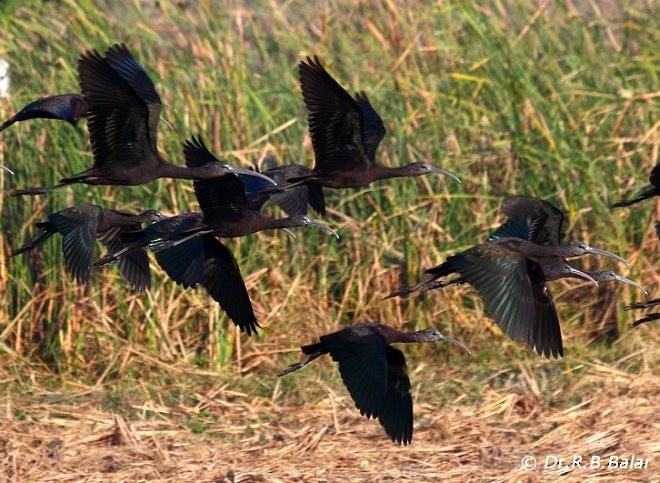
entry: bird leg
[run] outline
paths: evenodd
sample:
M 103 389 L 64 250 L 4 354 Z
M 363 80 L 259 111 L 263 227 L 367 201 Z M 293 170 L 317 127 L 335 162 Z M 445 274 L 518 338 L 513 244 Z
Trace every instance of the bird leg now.
M 653 314 L 649 314 L 644 317 L 633 322 L 632 326 L 635 327 L 644 323 L 660 319 L 660 313 L 651 313 Z
M 55 185 L 50 187 L 37 187 L 24 189 L 20 190 L 16 190 L 11 193 L 12 198 L 13 197 L 25 195 L 37 195 L 44 194 L 51 191 L 64 186 L 68 185 L 70 183 L 59 183 Z
M 443 288 L 447 286 L 455 283 L 455 281 L 448 281 L 440 280 L 428 279 L 411 286 L 405 287 L 395 291 L 390 294 L 383 299 L 384 300 L 398 296 L 406 296 L 413 292 L 417 291 L 424 292 L 431 290 Z
M 10 258 L 20 254 L 31 250 L 45 242 L 47 239 L 55 233 L 55 231 L 46 231 L 33 240 L 22 246 L 13 251 L 10 255 Z
M 635 309 L 639 309 L 648 308 L 660 304 L 660 298 L 656 298 L 658 299 L 648 300 L 643 302 L 635 303 L 626 306 L 626 310 Z
M 322 355 L 324 353 L 320 351 L 317 351 L 311 354 L 305 355 L 299 362 L 292 364 L 278 374 L 278 377 L 281 377 L 290 373 L 296 371 L 300 369 Z
M 612 208 L 622 207 L 629 206 L 638 202 L 642 201 L 655 195 L 660 194 L 660 189 L 656 187 L 650 187 L 649 189 L 641 193 L 633 199 L 627 200 L 621 200 L 609 206 Z

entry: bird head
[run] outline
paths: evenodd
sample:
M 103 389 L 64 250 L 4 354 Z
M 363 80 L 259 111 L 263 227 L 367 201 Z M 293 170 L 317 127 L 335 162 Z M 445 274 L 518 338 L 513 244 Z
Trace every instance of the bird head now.
M 309 225 L 318 227 L 327 231 L 339 239 L 338 233 L 332 228 L 328 225 L 322 222 L 315 220 L 311 218 L 306 215 L 293 215 L 288 218 L 290 223 L 289 226 L 294 227 L 311 226 Z
M 585 243 L 580 241 L 573 241 L 562 247 L 562 255 L 567 258 L 581 256 L 585 254 L 592 254 L 605 256 L 613 258 L 629 267 L 630 263 L 621 257 L 611 252 L 592 247 Z
M 437 167 L 429 163 L 425 162 L 414 162 L 407 166 L 406 168 L 408 172 L 411 176 L 419 176 L 432 173 L 446 175 L 450 177 L 460 184 L 461 180 L 454 174 L 446 170 Z
M 166 218 L 159 210 L 150 209 L 143 211 L 140 215 L 140 221 L 148 223 L 158 222 Z
M 416 340 L 420 342 L 429 342 L 444 341 L 457 346 L 461 348 L 469 354 L 472 354 L 469 348 L 459 341 L 451 337 L 443 335 L 438 329 L 434 328 L 428 328 L 415 332 Z

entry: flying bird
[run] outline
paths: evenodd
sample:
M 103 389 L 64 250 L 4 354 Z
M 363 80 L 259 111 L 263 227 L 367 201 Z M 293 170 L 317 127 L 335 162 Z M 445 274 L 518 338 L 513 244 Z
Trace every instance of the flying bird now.
M 79 283 L 89 283 L 95 239 L 101 241 L 107 248 L 110 253 L 120 250 L 124 245 L 120 238 L 121 232 L 139 230 L 142 223 L 156 222 L 163 219 L 163 215 L 157 210 L 147 210 L 137 215 L 122 211 L 107 209 L 91 204 L 80 204 L 49 215 L 47 220 L 36 224 L 43 232 L 35 239 L 12 252 L 12 257 L 31 250 L 41 245 L 54 234 L 59 233 L 63 236 L 62 249 L 67 269 Z M 137 292 L 150 288 L 151 281 L 147 253 L 143 250 L 133 252 L 118 263 L 119 271 Z
M 78 64 L 81 91 L 88 108 L 88 126 L 95 165 L 79 173 L 63 179 L 56 186 L 33 188 L 15 191 L 13 196 L 42 194 L 54 189 L 74 183 L 81 183 L 93 185 L 141 185 L 162 177 L 191 179 L 219 177 L 229 173 L 240 173 L 246 176 L 262 177 L 274 186 L 273 181 L 262 175 L 217 161 L 194 167 L 176 166 L 165 159 L 157 148 L 158 125 L 161 115 L 161 100 L 152 81 L 125 45 L 117 44 L 109 48 L 103 56 L 96 51 L 88 51 L 80 57 Z
M 347 327 L 333 333 L 321 336 L 319 342 L 300 347 L 304 358 L 282 371 L 278 376 L 282 376 L 298 370 L 324 354 L 329 354 L 337 364 L 343 381 L 361 414 L 369 418 L 377 418 L 391 440 L 399 444 L 408 445 L 412 441 L 413 431 L 413 410 L 411 384 L 408 376 L 405 355 L 390 344 L 397 342 L 408 343 L 445 341 L 458 346 L 470 354 L 467 347 L 453 338 L 443 335 L 439 330 L 431 328 L 409 333 L 400 331 L 386 325 L 374 322 L 368 322 Z
M 363 187 L 377 180 L 398 177 L 410 177 L 434 173 L 448 175 L 460 183 L 459 178 L 447 171 L 424 162 L 416 162 L 403 167 L 387 167 L 376 162 L 376 151 L 386 132 L 383 122 L 364 92 L 357 93 L 354 99 L 325 69 L 317 57 L 309 58 L 299 64 L 299 76 L 304 101 L 308 115 L 308 124 L 315 156 L 315 164 L 311 173 L 288 178 L 292 186 L 313 183 L 323 187 L 334 188 Z

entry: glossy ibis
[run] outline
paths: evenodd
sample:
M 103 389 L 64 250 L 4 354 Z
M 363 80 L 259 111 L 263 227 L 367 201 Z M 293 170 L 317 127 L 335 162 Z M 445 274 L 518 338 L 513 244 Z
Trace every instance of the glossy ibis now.
M 299 77 L 304 101 L 308 115 L 308 125 L 315 155 L 315 166 L 310 174 L 289 178 L 295 184 L 313 182 L 328 188 L 342 188 L 367 186 L 374 181 L 387 178 L 420 176 L 431 173 L 445 174 L 460 182 L 459 178 L 447 171 L 424 162 L 416 162 L 403 167 L 386 167 L 376 162 L 376 151 L 386 132 L 382 120 L 370 103 L 365 93 L 358 93 L 354 98 L 335 81 L 325 69 L 317 57 L 309 58 L 299 63 Z
M 629 206 L 654 196 L 660 196 L 660 164 L 656 164 L 652 170 L 649 177 L 650 186 L 646 187 L 643 192 L 642 192 L 634 198 L 627 200 L 622 200 L 611 205 L 612 208 L 618 207 Z
M 328 231 L 338 238 L 337 233 L 326 224 L 311 219 L 305 215 L 296 215 L 274 219 L 251 208 L 246 196 L 243 183 L 235 176 L 227 175 L 219 178 L 193 180 L 194 188 L 197 199 L 204 215 L 204 222 L 201 227 L 189 230 L 186 236 L 175 242 L 166 242 L 159 247 L 164 248 L 169 248 L 189 239 L 205 234 L 212 234 L 219 237 L 242 237 L 265 229 L 285 229 L 310 225 L 319 227 Z M 213 162 L 216 158 L 206 147 L 200 137 L 194 137 L 184 143 L 184 153 L 187 165 L 193 167 Z
M 172 280 L 186 288 L 201 284 L 220 305 L 234 323 L 243 331 L 250 335 L 257 332 L 258 324 L 237 263 L 230 250 L 211 235 L 205 234 L 174 244 L 173 248 L 161 249 L 166 242 L 182 240 L 191 230 L 203 227 L 204 213 L 184 213 L 152 224 L 140 231 L 123 233 L 121 238 L 127 245 L 128 249 L 111 254 L 97 261 L 93 266 L 98 267 L 119 259 L 120 263 L 128 254 L 146 247 L 157 249 L 156 258 L 159 264 Z
M 164 217 L 158 210 L 147 210 L 137 215 L 121 211 L 107 209 L 91 204 L 81 204 L 49 215 L 47 221 L 38 222 L 36 226 L 44 231 L 40 236 L 12 252 L 11 257 L 34 249 L 42 244 L 54 234 L 59 233 L 63 236 L 62 248 L 67 269 L 79 283 L 89 283 L 90 273 L 95 238 L 101 241 L 111 253 L 119 250 L 124 246 L 119 235 L 124 231 L 140 230 L 140 223 L 156 222 Z M 119 269 L 123 277 L 130 283 L 134 290 L 142 291 L 150 287 L 150 276 L 147 253 L 143 250 L 134 252 L 120 261 Z
M 637 309 L 644 309 L 660 305 L 660 298 L 655 298 L 657 299 L 648 300 L 644 302 L 631 304 L 626 306 L 626 310 Z M 633 327 L 637 326 L 644 323 L 656 320 L 660 320 L 660 312 L 648 314 L 641 318 L 637 320 L 633 323 Z
M 476 289 L 483 301 L 485 311 L 511 339 L 529 345 L 540 355 L 548 358 L 563 356 L 563 349 L 560 326 L 555 306 L 546 283 L 549 275 L 552 280 L 562 277 L 579 277 L 597 283 L 591 276 L 570 266 L 557 252 L 556 248 L 536 245 L 524 239 L 507 237 L 482 243 L 456 255 L 451 256 L 442 264 L 427 270 L 427 278 L 418 284 L 395 291 L 386 298 L 405 294 L 415 291 L 424 291 L 467 283 Z M 457 278 L 441 281 L 437 279 L 457 273 Z
M 88 126 L 94 159 L 94 165 L 85 171 L 63 179 L 56 186 L 35 188 L 15 191 L 12 195 L 39 194 L 73 183 L 82 183 L 94 185 L 141 185 L 162 177 L 193 179 L 218 177 L 230 173 L 241 173 L 246 176 L 262 177 L 274 185 L 269 178 L 251 171 L 233 167 L 217 161 L 193 167 L 174 166 L 160 154 L 157 145 L 158 126 L 161 110 L 161 101 L 152 81 L 125 45 L 117 44 L 108 49 L 104 56 L 95 51 L 88 51 L 81 56 L 78 65 L 81 90 L 88 105 Z
M 444 336 L 438 329 L 426 329 L 410 333 L 400 331 L 380 323 L 370 322 L 350 326 L 333 333 L 321 336 L 319 342 L 301 347 L 304 357 L 300 362 L 291 365 L 278 375 L 282 376 L 298 370 L 322 355 L 329 354 L 338 365 L 340 374 L 344 383 L 361 414 L 370 418 L 378 418 L 381 425 L 392 441 L 404 445 L 411 444 L 413 433 L 413 416 L 411 383 L 408 376 L 405 357 L 403 353 L 389 344 L 397 342 L 408 343 L 445 341 L 460 347 L 469 353 L 469 349 L 461 343 L 450 337 Z
M 256 211 L 260 211 L 266 201 L 271 199 L 288 215 L 307 215 L 309 204 L 322 217 L 325 213 L 325 201 L 322 186 L 312 181 L 289 188 L 288 179 L 307 175 L 312 172 L 309 167 L 298 164 L 288 164 L 290 165 L 272 166 L 261 172 L 276 182 L 280 189 L 272 190 L 269 186 L 265 186 L 258 180 L 253 178 L 249 180 L 242 179 L 250 206 Z M 274 165 L 274 158 L 269 157 L 266 162 Z
M 32 102 L 27 105 L 12 117 L 0 125 L 0 132 L 6 129 L 17 122 L 38 118 L 53 119 L 66 121 L 72 125 L 75 126 L 79 118 L 87 116 L 88 109 L 87 104 L 80 94 L 69 93 L 44 97 Z

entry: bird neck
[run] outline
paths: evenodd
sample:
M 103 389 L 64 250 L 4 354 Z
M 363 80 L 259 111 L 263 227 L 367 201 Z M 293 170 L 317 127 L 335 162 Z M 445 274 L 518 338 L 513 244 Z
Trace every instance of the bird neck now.
M 159 160 L 161 164 L 161 177 L 181 179 L 207 179 L 210 177 L 207 170 L 204 166 L 188 167 L 175 165 L 163 158 L 159 156 Z
M 374 175 L 374 179 L 386 179 L 400 177 L 407 177 L 416 176 L 417 174 L 411 172 L 410 165 L 399 167 L 391 167 L 385 166 L 378 164 L 374 164 L 372 171 Z

